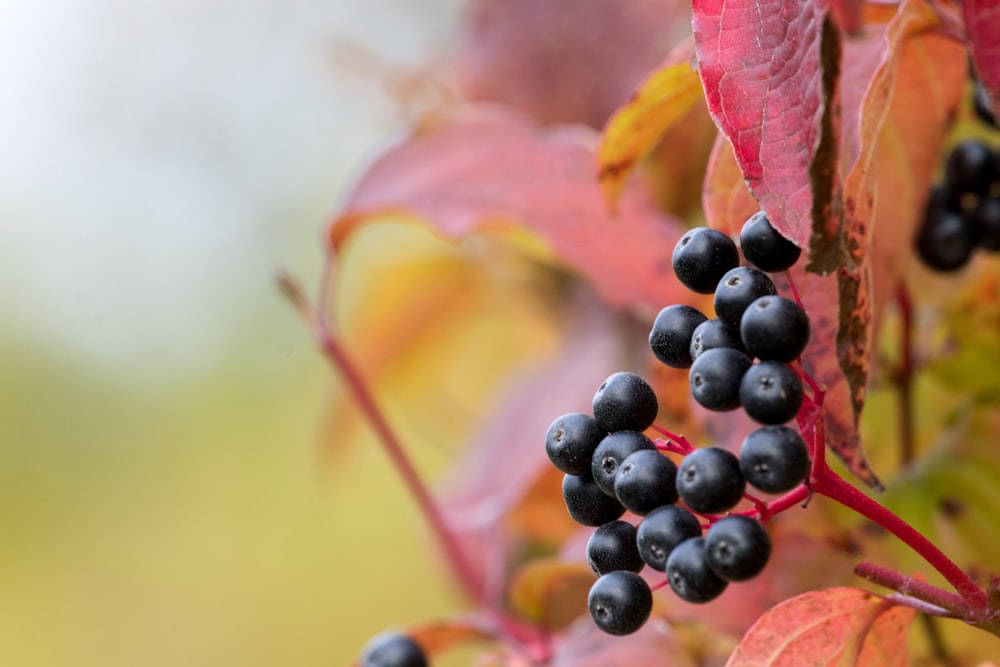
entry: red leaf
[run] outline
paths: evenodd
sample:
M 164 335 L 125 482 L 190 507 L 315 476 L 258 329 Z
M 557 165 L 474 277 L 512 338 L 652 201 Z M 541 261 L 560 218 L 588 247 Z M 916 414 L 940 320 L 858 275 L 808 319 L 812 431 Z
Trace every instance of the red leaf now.
M 678 221 L 654 211 L 638 184 L 624 193 L 617 217 L 607 212 L 593 173 L 595 135 L 581 128 L 541 131 L 515 115 L 470 111 L 429 123 L 403 143 L 383 154 L 360 181 L 330 229 L 330 241 L 336 249 L 360 223 L 390 215 L 412 215 L 423 219 L 445 236 L 456 240 L 477 231 L 527 229 L 546 244 L 538 256 L 570 266 L 585 277 L 613 307 L 642 307 L 654 313 L 665 304 L 685 302 L 692 298 L 672 276 L 670 254 L 684 229 Z
M 455 58 L 459 87 L 468 100 L 502 103 L 543 123 L 582 123 L 598 129 L 643 77 L 663 59 L 670 47 L 685 36 L 690 26 L 689 3 L 684 0 L 647 0 L 623 3 L 616 0 L 479 0 L 472 4 L 468 26 Z
M 960 3 L 965 23 L 967 43 L 977 76 L 990 94 L 994 109 L 1000 109 L 1000 5 L 994 0 L 964 0 Z
M 731 145 L 750 189 L 777 228 L 802 248 L 808 247 L 813 227 L 814 189 L 810 172 L 822 137 L 824 83 L 820 51 L 826 12 L 819 3 L 808 0 L 695 0 L 693 25 L 701 76 L 710 112 Z
M 864 665 L 868 667 L 905 667 L 908 663 L 906 642 L 908 629 L 915 615 L 912 609 L 895 605 L 891 601 L 862 590 L 850 588 L 833 588 L 804 594 L 780 604 L 761 617 L 745 636 L 726 664 L 733 667 L 822 667 L 840 665 Z
M 626 637 L 611 636 L 599 630 L 589 616 L 572 625 L 570 632 L 560 638 L 551 663 L 552 667 L 632 667 L 650 665 L 662 665 L 666 667 L 693 667 L 696 663 L 687 653 L 684 647 L 670 628 L 663 620 L 654 616 L 637 632 Z

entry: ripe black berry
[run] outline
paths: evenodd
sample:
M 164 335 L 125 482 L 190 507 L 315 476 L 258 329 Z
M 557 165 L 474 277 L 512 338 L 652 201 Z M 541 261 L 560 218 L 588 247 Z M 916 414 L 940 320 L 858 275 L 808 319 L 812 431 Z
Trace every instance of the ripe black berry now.
M 718 348 L 730 348 L 745 352 L 744 346 L 738 330 L 730 327 L 720 320 L 716 319 L 709 319 L 698 326 L 694 331 L 691 337 L 689 353 L 692 361 L 708 350 Z
M 705 603 L 717 597 L 728 587 L 728 582 L 717 575 L 708 565 L 704 546 L 705 538 L 697 537 L 684 541 L 673 550 L 667 560 L 666 567 L 666 576 L 671 589 L 683 600 L 694 603 Z
M 635 431 L 617 431 L 606 436 L 597 447 L 592 458 L 591 467 L 591 474 L 598 487 L 609 496 L 615 497 L 615 478 L 619 467 L 624 460 L 635 452 L 642 450 L 651 450 L 656 451 L 655 444 L 646 436 Z
M 762 571 L 768 561 L 771 551 L 771 542 L 767 531 L 755 520 L 745 516 L 733 515 L 721 519 L 712 525 L 705 536 L 705 553 L 708 566 L 720 577 L 728 581 L 744 581 L 754 577 Z
M 675 505 L 668 505 L 659 508 L 647 515 L 638 526 L 636 538 L 638 551 L 643 561 L 652 568 L 661 571 L 665 570 L 667 559 L 674 548 L 687 539 L 702 536 L 702 530 L 698 519 L 688 511 Z
M 568 474 L 585 476 L 591 474 L 591 464 L 594 451 L 606 434 L 592 416 L 579 413 L 568 413 L 555 419 L 547 431 L 545 443 L 546 452 L 553 465 L 561 471 Z
M 977 232 L 963 216 L 947 209 L 933 206 L 926 211 L 916 242 L 918 254 L 926 266 L 932 269 L 943 272 L 953 271 L 963 267 L 969 260 L 975 247 Z
M 692 451 L 686 456 L 679 466 L 676 481 L 677 490 L 681 499 L 693 510 L 706 513 L 718 513 L 728 511 L 741 500 L 745 491 L 745 481 L 740 471 L 739 459 L 729 451 L 715 447 L 706 447 Z
M 739 458 L 741 472 L 746 481 L 758 489 L 767 493 L 783 493 L 794 488 L 804 480 L 810 465 L 807 448 L 799 433 L 783 425 L 766 425 L 752 432 L 745 438 L 741 446 Z
M 673 305 L 662 309 L 655 320 L 649 336 L 649 345 L 656 358 L 668 366 L 675 368 L 689 368 L 692 361 L 690 350 L 692 335 L 696 327 L 707 320 L 706 316 L 695 308 L 684 305 Z
M 408 636 L 393 632 L 386 632 L 375 636 L 365 645 L 360 662 L 360 667 L 427 667 L 428 663 L 426 655 L 421 646 Z
M 716 348 L 705 351 L 695 359 L 689 372 L 689 382 L 692 395 L 698 403 L 709 410 L 724 411 L 736 409 L 740 406 L 739 387 L 743 375 L 751 366 L 751 359 L 741 352 L 731 348 Z
M 795 264 L 801 255 L 801 249 L 774 229 L 764 211 L 758 211 L 745 222 L 740 233 L 740 243 L 744 257 L 755 266 L 764 271 L 771 272 L 777 272 L 786 270 Z
M 762 296 L 778 294 L 776 288 L 766 273 L 752 267 L 738 267 L 726 273 L 719 282 L 715 291 L 714 304 L 717 318 L 721 320 L 734 329 L 739 330 L 742 316 L 751 303 Z
M 993 153 L 987 144 L 979 140 L 971 139 L 956 144 L 950 152 L 945 165 L 945 181 L 948 187 L 955 193 L 985 195 L 989 191 L 991 184 L 998 178 L 997 167 Z
M 614 492 L 619 501 L 630 511 L 639 515 L 645 515 L 661 506 L 675 503 L 678 498 L 675 485 L 677 468 L 672 460 L 655 450 L 643 449 L 632 453 L 619 465 L 615 475 Z
M 976 230 L 980 247 L 990 251 L 1000 251 L 1000 197 L 988 196 L 980 199 L 976 207 L 968 215 L 969 220 Z
M 740 402 L 747 414 L 756 421 L 763 424 L 780 424 L 794 418 L 802 405 L 803 397 L 803 388 L 799 376 L 786 364 L 773 361 L 763 361 L 746 371 L 741 381 L 739 391 Z
M 716 230 L 704 227 L 690 229 L 680 240 L 673 250 L 672 263 L 675 274 L 680 282 L 694 292 L 702 294 L 711 294 L 715 289 L 718 282 L 726 272 L 739 265 L 739 252 L 735 244 L 728 236 Z
M 617 520 L 605 524 L 597 528 L 589 538 L 586 549 L 587 559 L 589 564 L 596 574 L 602 575 L 612 571 L 623 570 L 638 572 L 643 568 L 644 563 L 639 554 L 637 548 L 636 536 L 637 532 L 635 526 L 625 521 Z
M 649 617 L 652 609 L 653 598 L 649 586 L 642 577 L 631 571 L 619 570 L 602 575 L 593 585 L 588 595 L 588 606 L 594 621 L 601 630 L 613 635 L 626 635 L 638 631 Z
M 617 499 L 604 493 L 590 477 L 565 475 L 562 484 L 562 492 L 569 514 L 574 521 L 586 526 L 596 527 L 619 518 L 624 514 L 625 509 Z
M 740 336 L 749 354 L 763 360 L 790 362 L 797 358 L 804 349 L 809 339 L 810 332 L 809 319 L 802 307 L 792 300 L 776 295 L 769 295 L 756 299 L 743 314 L 740 326 Z
M 638 376 L 628 372 L 618 372 L 607 378 L 598 389 L 593 400 L 593 414 L 599 425 L 607 432 L 624 430 L 643 431 L 651 425 L 657 416 L 658 404 L 655 393 L 648 383 Z

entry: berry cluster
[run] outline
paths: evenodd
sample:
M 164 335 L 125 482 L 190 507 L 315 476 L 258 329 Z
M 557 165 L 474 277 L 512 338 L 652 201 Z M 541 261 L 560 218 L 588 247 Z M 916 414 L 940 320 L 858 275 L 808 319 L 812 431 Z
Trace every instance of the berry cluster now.
M 919 256 L 927 267 L 942 272 L 956 271 L 966 265 L 977 246 L 992 252 L 1000 251 L 1000 154 L 980 140 L 971 139 L 959 143 L 950 151 L 945 164 L 944 181 L 932 190 L 916 240 L 916 248 Z
M 593 415 L 574 413 L 558 416 L 546 434 L 546 451 L 553 464 L 564 473 L 563 496 L 572 519 L 596 529 L 587 543 L 587 560 L 599 577 L 588 595 L 591 614 L 601 630 L 618 635 L 633 633 L 645 623 L 652 609 L 652 589 L 638 573 L 646 566 L 665 573 L 665 584 L 686 601 L 700 603 L 715 599 L 731 582 L 746 581 L 763 571 L 771 552 L 770 536 L 757 519 L 761 509 L 730 513 L 746 496 L 747 483 L 766 493 L 784 493 L 803 483 L 810 465 L 807 447 L 798 432 L 783 424 L 797 415 L 804 400 L 799 374 L 789 365 L 803 350 L 809 338 L 809 320 L 798 302 L 780 297 L 767 272 L 784 271 L 796 262 L 801 250 L 776 231 L 761 211 L 748 219 L 741 232 L 742 255 L 755 266 L 740 266 L 740 251 L 729 237 L 711 228 L 694 228 L 682 237 L 673 252 L 673 268 L 679 280 L 695 292 L 714 295 L 714 320 L 692 307 L 677 304 L 663 309 L 656 318 L 648 341 L 655 356 L 670 367 L 689 370 L 691 394 L 705 408 L 722 411 L 742 408 L 762 426 L 745 437 L 739 456 L 719 447 L 694 448 L 683 438 L 653 425 L 658 406 L 654 391 L 643 379 L 629 372 L 614 373 L 598 388 L 593 403 Z M 642 432 L 651 427 L 671 439 L 653 441 Z M 637 526 L 621 519 L 627 510 L 643 519 Z M 678 465 L 665 452 L 684 455 Z

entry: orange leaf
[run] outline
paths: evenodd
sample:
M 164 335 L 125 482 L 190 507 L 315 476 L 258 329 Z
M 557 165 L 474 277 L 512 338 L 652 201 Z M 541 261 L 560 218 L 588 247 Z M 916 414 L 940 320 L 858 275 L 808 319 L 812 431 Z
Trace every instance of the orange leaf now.
M 781 603 L 762 616 L 747 633 L 730 658 L 727 667 L 828 667 L 858 665 L 869 667 L 905 667 L 908 663 L 906 640 L 909 627 L 915 615 L 914 610 L 896 605 L 891 601 L 860 589 L 848 588 L 832 588 L 807 593 Z
M 512 607 L 528 619 L 540 623 L 548 630 L 558 630 L 577 618 L 585 611 L 588 592 L 596 578 L 594 572 L 582 563 L 565 561 L 553 558 L 531 560 L 514 574 L 509 587 L 509 595 Z
M 684 116 L 703 95 L 699 76 L 690 66 L 693 45 L 689 43 L 687 47 L 676 50 L 663 65 L 652 73 L 625 104 L 616 111 L 604 129 L 602 141 L 598 151 L 598 171 L 601 188 L 608 205 L 614 209 L 629 177 L 640 161 L 652 151 L 668 129 Z

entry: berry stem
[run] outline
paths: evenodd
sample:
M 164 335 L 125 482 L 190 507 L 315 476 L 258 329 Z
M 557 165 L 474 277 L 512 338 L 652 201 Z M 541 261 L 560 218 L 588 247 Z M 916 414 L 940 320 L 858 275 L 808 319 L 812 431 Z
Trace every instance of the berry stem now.
M 654 442 L 658 450 L 683 455 L 689 454 L 691 450 L 690 446 L 684 447 L 677 443 L 667 440 L 658 437 Z
M 665 444 L 673 445 L 673 449 L 666 450 L 671 451 L 686 455 L 695 449 L 686 438 L 685 436 L 676 434 L 654 423 L 651 428 L 667 438 L 669 442 Z M 657 443 L 666 442 L 657 438 Z
M 802 301 L 798 290 L 793 278 L 790 270 L 786 270 L 784 274 L 787 280 L 795 302 L 805 311 L 805 307 Z
M 854 570 L 856 575 L 880 586 L 894 590 L 904 596 L 915 598 L 924 602 L 930 603 L 960 618 L 966 616 L 969 611 L 969 607 L 964 598 L 960 595 L 929 584 L 912 577 L 907 576 L 870 562 L 864 561 L 856 566 Z

